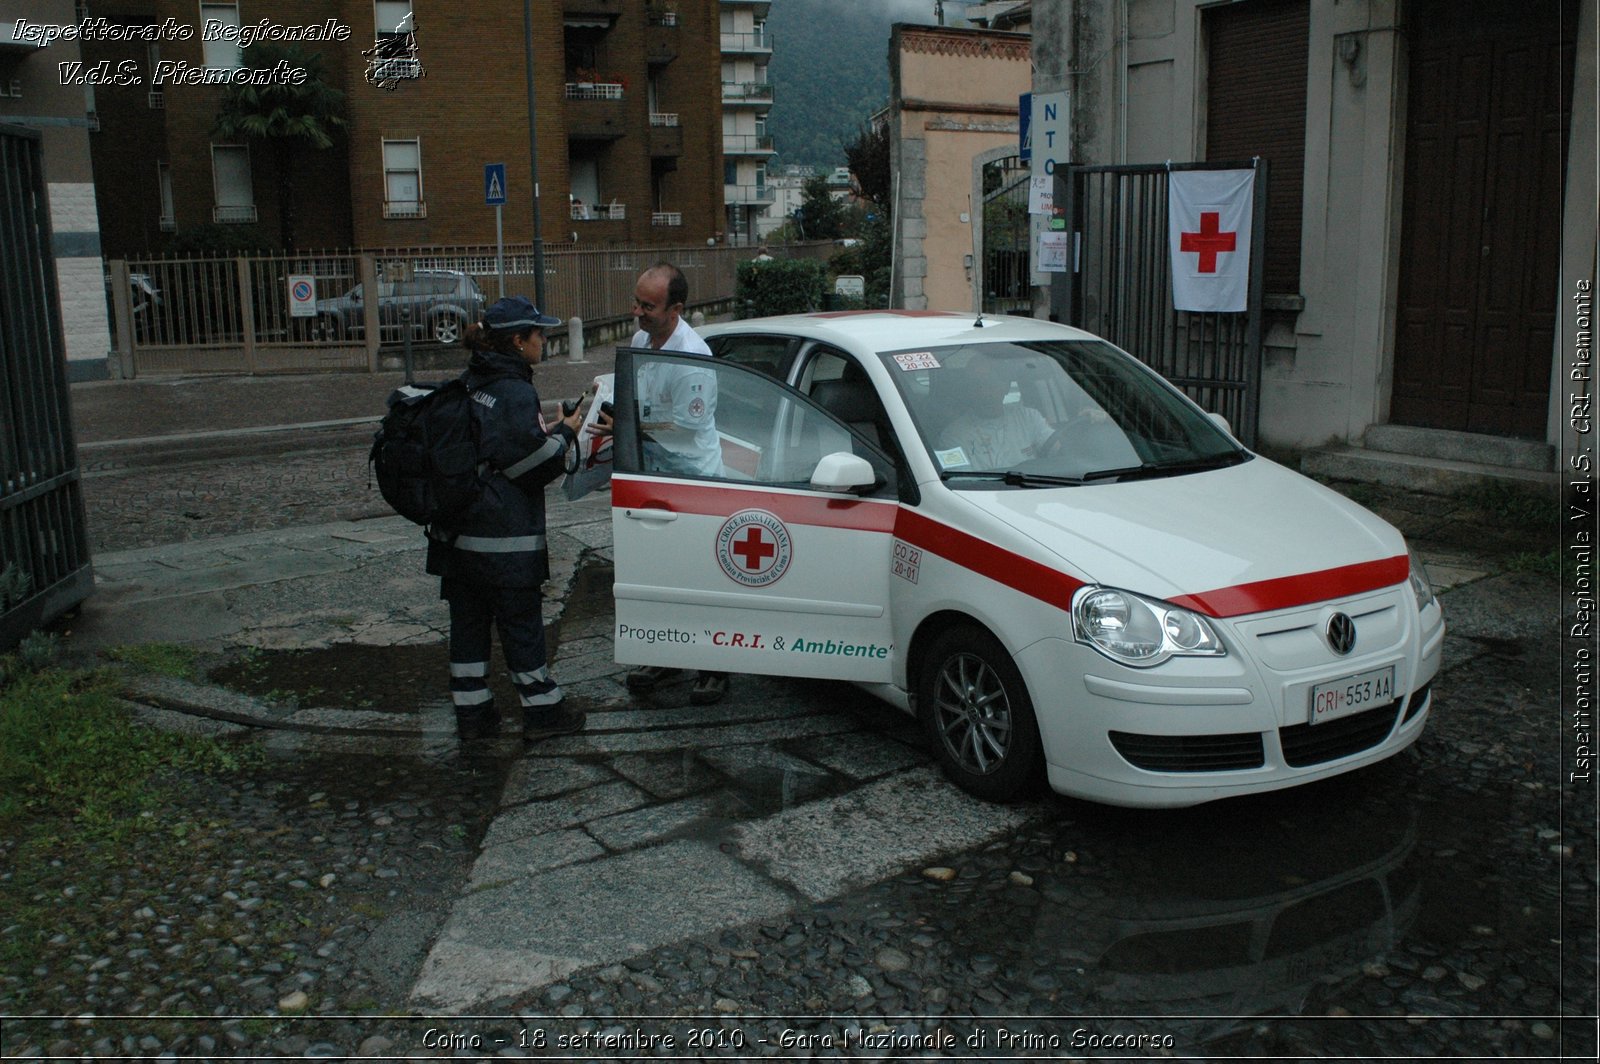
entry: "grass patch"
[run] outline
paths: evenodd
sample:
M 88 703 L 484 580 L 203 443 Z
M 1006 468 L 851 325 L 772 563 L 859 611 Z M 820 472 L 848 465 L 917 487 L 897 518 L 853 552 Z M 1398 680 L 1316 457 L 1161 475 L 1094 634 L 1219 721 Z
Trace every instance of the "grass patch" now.
M 198 661 L 199 654 L 194 648 L 177 644 L 165 643 L 150 643 L 124 645 L 111 648 L 104 653 L 111 660 L 129 665 L 146 672 L 192 681 L 199 678 Z
M 1524 489 L 1498 482 L 1477 486 L 1461 496 L 1462 501 L 1484 512 L 1496 520 L 1527 531 L 1555 534 L 1559 531 L 1561 512 L 1559 498 L 1552 492 Z
M 166 734 L 133 722 L 119 701 L 115 676 L 103 670 L 71 670 L 50 666 L 33 671 L 19 666 L 14 655 L 8 655 L 0 672 L 8 679 L 0 692 L 0 830 L 13 831 L 21 819 L 36 813 L 93 834 L 119 837 L 138 822 L 138 814 L 161 803 L 156 776 L 170 769 L 209 773 L 235 771 L 250 753 L 211 739 Z
M 1561 553 L 1557 548 L 1542 552 L 1525 551 L 1517 553 L 1509 557 L 1506 563 L 1509 570 L 1535 575 L 1554 577 L 1558 578 L 1561 574 Z

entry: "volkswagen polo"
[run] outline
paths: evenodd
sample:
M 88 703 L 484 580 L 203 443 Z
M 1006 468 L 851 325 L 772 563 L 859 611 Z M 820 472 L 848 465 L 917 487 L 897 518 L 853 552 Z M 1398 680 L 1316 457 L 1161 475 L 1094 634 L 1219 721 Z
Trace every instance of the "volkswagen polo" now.
M 948 776 L 975 795 L 1006 801 L 1043 780 L 1059 792 L 1123 806 L 1180 806 L 1299 785 L 1382 761 L 1415 742 L 1425 727 L 1444 634 L 1442 613 L 1422 566 L 1395 528 L 1346 498 L 1241 446 L 1226 426 L 1129 354 L 1086 332 L 1031 319 L 894 311 L 811 314 L 717 325 L 703 330 L 715 359 L 624 348 L 617 355 L 613 514 L 618 662 L 853 681 L 919 718 Z M 715 439 L 714 474 L 687 474 L 671 452 Z M 685 382 L 682 399 L 663 400 L 662 374 Z M 658 410 L 641 411 L 642 379 L 649 389 Z

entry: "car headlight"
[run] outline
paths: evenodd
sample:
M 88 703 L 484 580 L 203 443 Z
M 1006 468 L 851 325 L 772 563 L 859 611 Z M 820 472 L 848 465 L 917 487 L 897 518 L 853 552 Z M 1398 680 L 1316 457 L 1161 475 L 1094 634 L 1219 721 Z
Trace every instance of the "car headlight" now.
M 1226 652 L 1220 639 L 1207 620 L 1194 612 L 1126 591 L 1091 586 L 1080 589 L 1073 598 L 1072 612 L 1076 637 L 1119 663 L 1136 667 L 1156 666 L 1174 656 L 1223 656 Z
M 1408 547 L 1409 565 L 1409 582 L 1414 595 L 1419 612 L 1423 610 L 1436 599 L 1426 567 L 1414 550 Z

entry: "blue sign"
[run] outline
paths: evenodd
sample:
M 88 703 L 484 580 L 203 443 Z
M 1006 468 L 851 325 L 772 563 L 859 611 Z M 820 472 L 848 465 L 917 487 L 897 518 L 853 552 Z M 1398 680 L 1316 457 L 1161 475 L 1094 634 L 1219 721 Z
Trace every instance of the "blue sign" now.
M 484 165 L 484 176 L 485 202 L 487 206 L 502 206 L 506 204 L 506 172 L 504 163 L 493 163 Z
M 1031 135 L 1032 93 L 1024 93 L 1019 95 L 1019 156 L 1022 161 L 1027 162 L 1031 160 Z

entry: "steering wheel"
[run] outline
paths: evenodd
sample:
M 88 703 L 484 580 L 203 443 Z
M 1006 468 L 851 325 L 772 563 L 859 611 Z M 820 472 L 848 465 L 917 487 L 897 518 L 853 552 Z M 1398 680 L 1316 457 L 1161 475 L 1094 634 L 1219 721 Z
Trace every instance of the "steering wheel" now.
M 1067 450 L 1066 444 L 1072 435 L 1078 419 L 1074 417 L 1055 429 L 1045 441 L 1037 447 L 1034 458 L 1041 459 L 1058 457 Z

